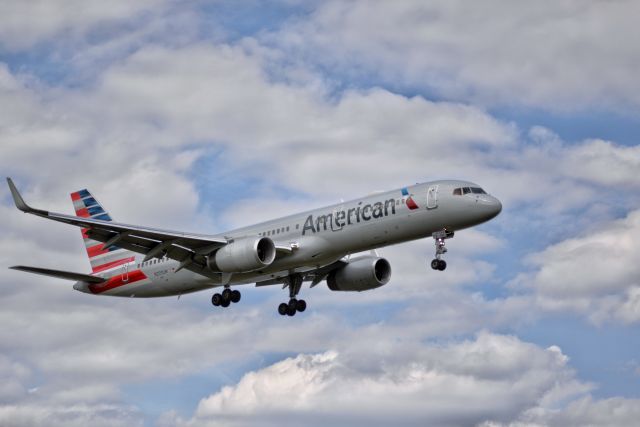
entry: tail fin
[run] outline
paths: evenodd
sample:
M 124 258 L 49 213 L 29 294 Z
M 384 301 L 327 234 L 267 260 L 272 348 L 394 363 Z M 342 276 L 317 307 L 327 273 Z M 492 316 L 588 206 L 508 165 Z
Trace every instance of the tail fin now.
M 87 235 L 87 229 L 82 229 L 82 234 L 93 273 L 97 273 L 131 262 L 135 260 L 135 253 L 115 246 L 111 246 L 105 249 L 103 243 L 90 239 Z M 106 221 L 111 221 L 111 217 L 96 200 L 87 189 L 84 189 L 70 194 L 74 207 L 77 216 L 96 219 Z

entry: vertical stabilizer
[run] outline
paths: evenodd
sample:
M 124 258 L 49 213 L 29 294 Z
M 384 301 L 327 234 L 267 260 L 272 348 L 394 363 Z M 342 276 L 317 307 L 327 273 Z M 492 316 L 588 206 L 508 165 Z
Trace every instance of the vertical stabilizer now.
M 104 248 L 103 243 L 90 239 L 87 235 L 87 229 L 82 229 L 82 234 L 93 273 L 99 273 L 117 267 L 135 260 L 135 253 L 115 246 Z M 87 189 L 84 189 L 70 194 L 74 207 L 77 216 L 81 217 L 107 221 L 111 221 L 111 217 L 91 194 Z

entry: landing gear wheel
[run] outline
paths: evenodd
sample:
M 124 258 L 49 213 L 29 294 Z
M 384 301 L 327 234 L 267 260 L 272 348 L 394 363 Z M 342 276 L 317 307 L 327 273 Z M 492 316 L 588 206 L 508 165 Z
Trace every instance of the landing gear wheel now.
M 433 259 L 431 262 L 431 268 L 434 270 L 438 270 L 440 265 L 440 260 L 436 259 Z
M 231 299 L 231 295 L 232 291 L 229 289 L 227 288 L 222 291 L 222 296 L 224 300 L 226 300 L 230 301 Z
M 228 307 L 230 305 L 231 301 L 229 300 L 227 300 L 223 298 L 221 304 L 219 304 L 223 307 Z
M 281 303 L 278 307 L 278 313 L 283 316 L 287 314 L 288 310 L 288 304 L 284 303 Z
M 447 265 L 446 261 L 442 260 L 439 260 L 438 265 L 438 270 L 440 271 L 444 271 L 446 269 Z
M 222 302 L 223 299 L 221 294 L 217 293 L 215 293 L 212 297 L 211 301 L 214 306 L 220 306 Z
M 231 291 L 230 298 L 231 302 L 236 303 L 238 303 L 239 302 L 241 298 L 241 294 L 240 291 L 236 290 L 232 290 L 234 291 Z
M 289 288 L 289 303 L 281 303 L 278 308 L 278 312 L 282 315 L 293 316 L 298 312 L 302 312 L 306 310 L 306 301 L 295 299 L 301 288 L 303 281 L 303 276 L 299 273 L 295 273 L 284 278 L 285 287 Z

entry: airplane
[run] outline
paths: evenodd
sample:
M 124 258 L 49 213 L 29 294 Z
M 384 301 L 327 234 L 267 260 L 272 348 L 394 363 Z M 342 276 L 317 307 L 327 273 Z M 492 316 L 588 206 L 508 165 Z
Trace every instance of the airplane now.
M 501 212 L 502 204 L 497 198 L 488 194 L 478 185 L 468 181 L 444 180 L 418 184 L 276 219 L 214 235 L 187 233 L 126 224 L 115 222 L 91 193 L 85 189 L 70 194 L 76 216 L 51 212 L 30 207 L 24 200 L 11 179 L 6 178 L 16 207 L 23 212 L 80 227 L 92 270 L 90 274 L 77 273 L 29 266 L 13 266 L 12 269 L 76 281 L 72 289 L 89 294 L 140 298 L 149 297 L 176 296 L 212 288 L 222 288 L 222 292 L 215 292 L 210 300 L 214 306 L 226 307 L 241 300 L 241 292 L 231 286 L 255 283 L 257 287 L 279 284 L 288 289 L 289 301 L 278 305 L 278 314 L 291 317 L 307 308 L 305 300 L 297 298 L 304 282 L 311 282 L 310 289 L 324 281 L 332 291 L 367 291 L 387 284 L 391 277 L 391 264 L 375 252 L 378 248 L 418 239 L 432 237 L 435 243 L 435 257 L 430 263 L 432 270 L 443 271 L 447 265 L 442 256 L 448 251 L 444 242 L 458 231 L 489 221 Z

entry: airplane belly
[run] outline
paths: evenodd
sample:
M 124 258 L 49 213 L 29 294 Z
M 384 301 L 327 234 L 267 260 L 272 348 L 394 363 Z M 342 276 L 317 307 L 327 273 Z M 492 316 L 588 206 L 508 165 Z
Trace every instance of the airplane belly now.
M 166 268 L 150 271 L 135 270 L 127 273 L 129 274 L 119 274 L 112 277 L 106 282 L 95 285 L 89 285 L 89 290 L 92 294 L 111 296 L 143 298 L 179 295 L 199 291 L 205 289 L 210 288 L 215 285 L 212 280 L 185 270 L 175 273 L 173 268 Z

